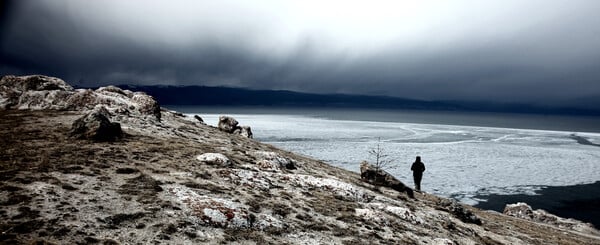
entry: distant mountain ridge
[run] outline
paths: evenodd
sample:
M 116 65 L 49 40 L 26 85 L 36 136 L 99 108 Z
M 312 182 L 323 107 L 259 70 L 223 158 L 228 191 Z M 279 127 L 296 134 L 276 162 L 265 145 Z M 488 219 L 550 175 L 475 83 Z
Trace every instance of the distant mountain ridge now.
M 600 110 L 585 108 L 561 107 L 545 107 L 525 104 L 484 102 L 456 101 L 431 101 L 408 99 L 398 97 L 342 94 L 318 94 L 306 93 L 283 90 L 255 90 L 240 88 L 197 86 L 179 86 L 157 85 L 148 86 L 132 85 L 118 85 L 119 88 L 145 92 L 151 95 L 164 105 L 190 105 L 221 106 L 256 106 L 279 107 L 323 107 L 356 108 L 396 109 L 425 110 L 462 111 L 492 112 L 515 113 L 544 114 L 575 115 L 600 115 Z

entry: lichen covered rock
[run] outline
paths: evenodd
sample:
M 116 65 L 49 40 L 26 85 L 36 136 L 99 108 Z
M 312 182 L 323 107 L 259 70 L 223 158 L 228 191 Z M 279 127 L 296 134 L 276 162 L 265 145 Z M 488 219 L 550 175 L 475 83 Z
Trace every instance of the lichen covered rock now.
M 68 84 L 62 80 L 58 78 L 40 75 L 16 76 L 8 75 L 1 78 L 0 86 L 5 86 L 10 87 L 18 91 L 26 91 L 30 90 L 35 91 L 49 91 L 53 90 L 70 91 L 74 91 L 73 87 Z
M 92 110 L 98 105 L 102 105 L 109 111 L 125 117 L 136 116 L 153 118 L 160 121 L 161 117 L 160 107 L 157 101 L 150 96 L 142 92 L 133 92 L 113 86 L 102 87 L 95 90 L 89 89 L 75 89 L 62 80 L 57 78 L 38 75 L 31 76 L 5 76 L 0 79 L 0 108 L 5 109 L 38 110 Z
M 296 161 L 282 156 L 274 152 L 264 151 L 255 151 L 247 153 L 257 159 L 256 164 L 261 170 L 277 172 L 281 171 L 281 169 L 285 169 L 292 170 L 297 169 Z
M 97 107 L 97 108 L 74 121 L 70 132 L 71 136 L 82 139 L 87 139 L 97 141 L 114 141 L 123 137 L 123 132 L 119 123 L 110 122 L 108 118 L 110 114 L 104 107 Z
M 507 204 L 503 212 L 504 214 L 515 217 L 536 222 L 543 223 L 559 227 L 573 230 L 590 234 L 600 235 L 600 233 L 596 230 L 592 224 L 573 219 L 568 219 L 556 216 L 545 211 L 540 209 L 534 210 L 527 203 L 519 202 L 515 204 Z
M 15 108 L 20 109 L 60 109 L 66 106 L 64 101 L 66 97 L 73 92 L 73 88 L 62 80 L 57 78 L 38 75 L 24 76 L 10 76 L 5 76 L 0 79 L 0 108 L 7 109 Z
M 221 131 L 229 133 L 233 133 L 236 128 L 237 128 L 238 122 L 237 120 L 232 117 L 226 116 L 220 116 L 219 118 L 218 127 Z
M 229 158 L 224 155 L 220 153 L 205 153 L 196 157 L 197 160 L 204 163 L 211 165 L 215 165 L 225 167 L 230 166 L 232 163 Z
M 193 222 L 219 228 L 239 229 L 242 228 L 252 228 L 262 230 L 269 228 L 282 229 L 285 225 L 279 219 L 267 214 L 251 213 L 246 205 L 226 199 L 201 195 L 188 188 L 180 186 L 167 187 L 168 192 L 173 196 L 176 202 L 183 204 L 184 210 L 189 216 L 187 217 Z
M 140 92 L 135 92 L 137 93 L 134 93 L 131 99 L 135 103 L 136 107 L 136 108 L 141 114 L 148 115 L 154 115 L 159 121 L 161 117 L 161 113 L 159 103 L 150 96 L 144 93 Z
M 253 138 L 253 135 L 250 127 L 248 126 L 238 126 L 238 122 L 235 118 L 228 116 L 220 116 L 219 118 L 218 127 L 221 131 L 233 134 L 237 134 L 247 138 Z

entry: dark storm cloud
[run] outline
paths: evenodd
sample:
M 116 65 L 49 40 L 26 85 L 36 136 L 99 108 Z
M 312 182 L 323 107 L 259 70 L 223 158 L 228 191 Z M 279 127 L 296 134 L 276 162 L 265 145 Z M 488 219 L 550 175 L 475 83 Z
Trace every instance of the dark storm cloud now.
M 596 14 L 600 9 L 600 1 L 508 1 L 503 3 L 458 1 L 448 3 L 376 2 L 370 5 L 350 4 L 335 1 L 325 4 L 301 4 L 293 2 L 270 1 L 260 6 L 242 1 L 199 2 L 195 1 L 179 1 L 162 6 L 159 1 L 109 1 L 89 2 L 65 0 L 61 1 L 18 1 L 3 5 L 0 44 L 0 74 L 21 74 L 40 73 L 60 77 L 74 84 L 93 85 L 121 83 L 231 86 L 264 89 L 286 89 L 306 92 L 372 94 L 434 100 L 482 100 L 523 102 L 547 105 L 578 103 L 600 96 L 600 27 L 596 22 Z

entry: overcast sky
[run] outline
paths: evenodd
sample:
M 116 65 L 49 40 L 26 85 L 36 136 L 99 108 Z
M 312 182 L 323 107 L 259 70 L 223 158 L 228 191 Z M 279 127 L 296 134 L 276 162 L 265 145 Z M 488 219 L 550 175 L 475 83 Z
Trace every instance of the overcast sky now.
M 547 105 L 571 105 L 600 99 L 600 1 L 559 0 L 447 1 L 354 1 L 342 0 L 320 1 L 259 1 L 255 0 L 163 1 L 108 0 L 96 1 L 66 0 L 23 0 L 6 2 L 2 5 L 0 29 L 0 74 L 23 74 L 40 73 L 59 77 L 73 84 L 89 86 L 107 84 L 158 84 L 228 86 L 261 89 L 282 89 L 307 92 L 385 95 L 430 100 L 470 100 L 523 102 Z

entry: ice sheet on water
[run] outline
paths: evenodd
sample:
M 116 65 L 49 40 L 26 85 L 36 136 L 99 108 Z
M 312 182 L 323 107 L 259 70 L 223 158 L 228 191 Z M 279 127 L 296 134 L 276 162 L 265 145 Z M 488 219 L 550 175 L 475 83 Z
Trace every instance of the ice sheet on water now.
M 293 115 L 232 115 L 242 124 L 251 126 L 257 140 L 278 146 L 287 150 L 310 156 L 352 171 L 359 171 L 359 163 L 363 160 L 374 161 L 367 151 L 376 145 L 379 139 L 389 157 L 397 167 L 388 171 L 407 184 L 412 184 L 410 166 L 416 155 L 422 156 L 427 168 L 422 185 L 424 191 L 455 198 L 472 205 L 478 201 L 472 197 L 478 194 L 531 194 L 542 186 L 556 186 L 589 183 L 600 180 L 600 147 L 581 145 L 569 137 L 573 132 L 461 126 L 361 121 L 333 120 Z M 576 133 L 594 142 L 600 142 L 600 133 Z M 206 122 L 215 125 L 218 121 L 218 115 L 202 115 Z

